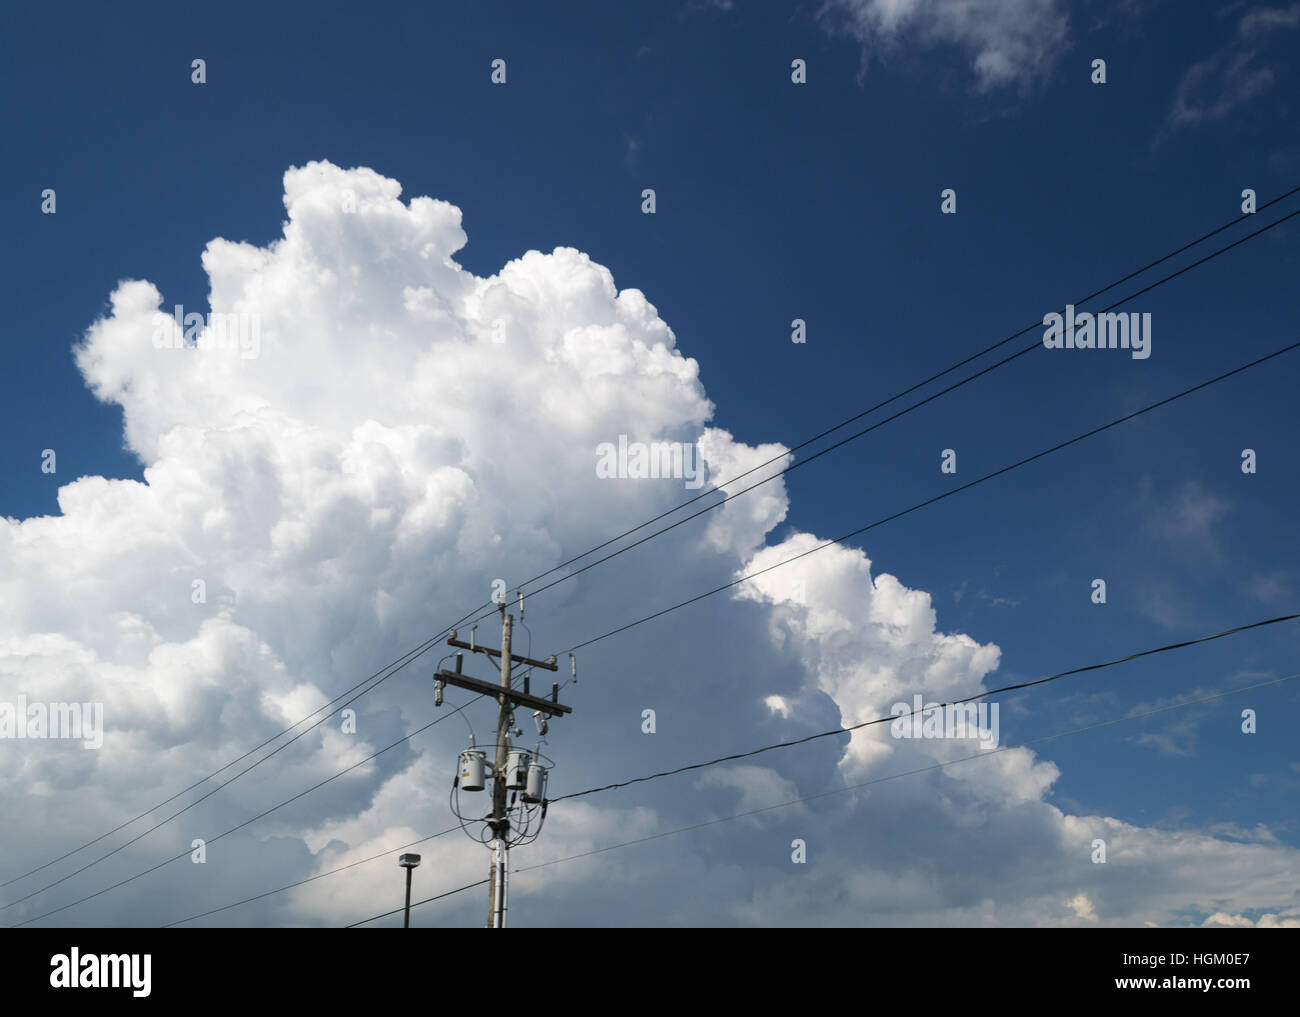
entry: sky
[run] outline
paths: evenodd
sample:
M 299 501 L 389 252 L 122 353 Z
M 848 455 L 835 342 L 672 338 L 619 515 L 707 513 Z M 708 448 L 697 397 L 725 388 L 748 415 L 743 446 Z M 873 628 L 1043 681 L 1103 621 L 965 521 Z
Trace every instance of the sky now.
M 103 742 L 0 737 L 0 918 L 46 926 L 160 925 L 322 875 L 193 923 L 249 926 L 343 926 L 402 904 L 396 848 L 457 825 L 447 798 L 470 733 L 493 739 L 491 706 L 450 688 L 440 711 L 432 691 L 442 643 L 356 702 L 355 729 L 337 716 L 139 840 L 128 842 L 211 789 L 210 781 L 156 808 L 489 601 L 499 578 L 509 590 L 517 650 L 568 667 L 567 649 L 869 525 L 1300 340 L 1297 219 L 1281 223 L 1118 308 L 1150 317 L 1148 357 L 1123 349 L 1044 349 L 1044 315 L 1098 310 L 1300 208 L 1296 92 L 1300 3 L 828 0 L 823 3 L 91 6 L 14 9 L 1 45 L 7 153 L 0 163 L 5 370 L 0 374 L 0 736 L 5 703 L 102 704 Z M 990 698 L 999 707 L 999 752 L 963 739 L 896 738 L 885 725 L 554 804 L 538 841 L 511 852 L 510 923 L 516 926 L 1300 926 L 1300 623 L 1291 621 Z M 578 650 L 571 716 L 553 721 L 551 798 L 979 693 L 1298 611 L 1296 350 L 981 484 Z M 717 485 L 797 468 L 524 602 L 523 582 Z M 486 878 L 489 852 L 457 829 L 414 848 L 416 898 Z M 670 441 L 701 456 L 709 481 L 608 475 L 601 447 Z M 482 886 L 419 907 L 413 925 L 484 924 Z M 1035 348 L 808 464 L 810 454 L 1022 348 Z M 816 443 L 793 447 L 1021 330 L 988 356 Z M 245 328 L 243 346 L 195 341 L 228 314 Z M 1222 226 L 1219 235 L 1115 289 L 1089 295 Z M 144 813 L 148 816 L 39 872 L 15 879 Z M 211 327 L 180 341 L 176 305 Z M 368 763 L 360 761 L 430 721 L 444 719 Z M 361 763 L 263 819 L 258 813 Z M 477 641 L 497 644 L 498 622 L 480 622 Z

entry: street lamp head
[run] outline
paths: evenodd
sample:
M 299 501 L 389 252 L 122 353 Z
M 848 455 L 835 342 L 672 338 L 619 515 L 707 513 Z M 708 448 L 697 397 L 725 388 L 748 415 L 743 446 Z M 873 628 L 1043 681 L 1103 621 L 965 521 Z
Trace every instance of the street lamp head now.
M 420 864 L 421 858 L 420 854 L 406 853 L 399 856 L 399 866 L 412 869 L 416 867 Z

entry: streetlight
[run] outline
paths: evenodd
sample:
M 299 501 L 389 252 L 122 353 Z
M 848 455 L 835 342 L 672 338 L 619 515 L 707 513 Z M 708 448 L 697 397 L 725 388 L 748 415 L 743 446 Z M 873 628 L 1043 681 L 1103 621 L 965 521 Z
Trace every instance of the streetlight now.
M 404 928 L 409 928 L 411 892 L 412 870 L 420 864 L 421 855 L 412 853 L 404 853 L 399 858 L 399 866 L 406 868 L 406 888 L 405 905 Z

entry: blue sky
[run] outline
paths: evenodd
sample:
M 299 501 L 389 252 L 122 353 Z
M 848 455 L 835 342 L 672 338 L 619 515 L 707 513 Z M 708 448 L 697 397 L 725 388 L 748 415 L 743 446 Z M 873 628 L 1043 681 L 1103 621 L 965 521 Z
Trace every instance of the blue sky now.
M 652 304 L 698 372 L 717 426 L 747 445 L 794 444 L 1238 216 L 1245 187 L 1263 203 L 1300 184 L 1295 58 L 1300 6 L 1015 2 L 975 25 L 942 0 L 899 5 L 909 16 L 890 26 L 869 0 L 793 5 L 737 3 L 390 5 L 222 5 L 182 13 L 159 3 L 112 11 L 82 6 L 13 10 L 3 46 L 7 139 L 0 191 L 7 314 L 0 405 L 1 514 L 14 522 L 59 513 L 58 488 L 84 475 L 143 481 L 144 460 L 124 442 L 122 406 L 95 400 L 72 353 L 123 279 L 149 280 L 171 305 L 207 312 L 210 286 L 199 256 L 214 237 L 265 247 L 281 236 L 285 170 L 318 161 L 370 170 L 460 209 L 468 241 L 454 260 L 483 279 L 530 250 L 578 249 Z M 931 596 L 938 629 L 1001 648 L 989 688 L 1294 611 L 1297 593 L 1296 352 L 1061 453 L 873 531 L 857 542 L 874 567 Z M 767 528 L 769 546 L 802 534 L 835 537 L 1297 340 L 1295 219 L 1123 307 L 1153 315 L 1153 355 L 1040 349 L 789 476 L 787 513 Z M 807 672 L 807 656 L 766 644 L 769 607 L 720 596 L 588 651 L 577 712 L 549 753 L 583 762 L 555 781 L 572 790 L 836 725 L 845 712 Z M 1150 828 L 1300 850 L 1297 684 L 1049 743 L 1057 808 Z M 1300 631 L 1292 623 L 1057 683 L 1003 700 L 1003 740 L 1012 744 L 1174 701 L 1300 672 Z M 699 522 L 586 575 L 577 594 L 541 595 L 527 616 L 539 640 L 558 649 L 729 579 L 737 566 L 693 554 Z M 660 880 L 720 888 L 717 911 L 664 903 L 652 848 L 631 848 L 646 922 L 844 921 L 755 862 L 725 880 L 706 834 L 689 834 L 693 863 Z M 467 548 L 448 573 L 529 576 L 681 500 L 688 492 L 662 491 L 584 516 L 571 533 L 507 534 L 499 560 Z M 305 650 L 276 623 L 259 630 L 292 672 L 313 667 L 327 698 L 423 637 L 414 603 L 407 628 L 355 632 L 346 644 Z M 729 810 L 723 790 L 684 784 L 618 792 L 667 827 Z M 841 778 L 834 747 L 773 753 L 759 762 L 808 795 Z M 614 908 L 572 886 L 537 897 L 534 923 L 613 924 Z M 66 922 L 158 919 L 143 896 L 67 912 Z M 513 497 L 563 505 L 571 480 L 560 470 L 522 478 Z M 416 681 L 404 692 L 386 689 L 376 721 L 409 731 Z M 678 724 L 653 740 L 627 736 L 626 723 L 652 701 Z M 266 880 L 314 871 L 292 829 Z M 358 815 L 379 793 L 377 779 L 319 807 L 334 818 Z M 31 865 L 102 830 L 31 835 Z M 1224 891 L 1225 910 L 1253 918 L 1297 907 L 1295 898 L 1264 904 Z M 438 625 L 483 599 L 484 589 L 439 590 Z M 192 731 L 163 739 L 219 766 L 225 746 Z M 1292 198 L 1209 242 L 1200 255 L 1298 207 Z M 784 726 L 760 702 L 770 692 L 797 698 L 807 711 Z M 1189 898 L 1181 910 L 1163 899 L 1150 914 L 1198 923 L 1215 909 Z M 776 819 L 761 835 L 778 864 L 792 834 Z M 33 614 L 4 634 L 15 639 L 63 629 Z M 521 426 L 513 449 L 545 457 L 544 434 Z M 475 923 L 476 901 L 428 919 Z M 373 364 L 375 337 L 355 336 L 351 357 Z M 203 890 L 215 901 L 244 889 L 233 877 Z M 1106 296 L 1126 293 L 1185 263 L 1191 254 Z M 122 809 L 144 807 L 149 789 L 122 789 Z M 795 824 L 819 834 L 831 820 L 815 809 Z M 1259 734 L 1240 734 L 1240 709 L 1258 710 Z M 935 923 L 973 921 L 950 899 Z M 938 472 L 942 449 L 957 450 L 957 477 Z M 317 362 L 305 356 L 295 378 L 310 389 Z M 960 873 L 961 857 L 936 854 L 935 869 Z M 1241 473 L 1242 449 L 1258 451 L 1258 474 Z M 957 215 L 940 214 L 942 189 L 956 190 Z M 791 319 L 808 321 L 808 342 L 790 342 Z M 1095 577 L 1109 584 L 1104 607 L 1088 599 Z M 190 83 L 192 59 L 207 60 L 207 83 Z M 43 189 L 57 190 L 57 214 L 40 213 Z M 807 60 L 807 84 L 791 83 L 792 59 Z M 58 474 L 40 472 L 45 448 L 58 451 Z M 495 58 L 507 60 L 507 84 L 489 82 Z M 641 214 L 642 188 L 656 190 L 656 214 Z M 1091 83 L 1093 59 L 1106 60 L 1107 83 Z M 824 892 L 846 872 L 826 863 Z M 1037 921 L 1029 903 L 1008 922 Z M 30 595 L 16 579 L 4 597 Z

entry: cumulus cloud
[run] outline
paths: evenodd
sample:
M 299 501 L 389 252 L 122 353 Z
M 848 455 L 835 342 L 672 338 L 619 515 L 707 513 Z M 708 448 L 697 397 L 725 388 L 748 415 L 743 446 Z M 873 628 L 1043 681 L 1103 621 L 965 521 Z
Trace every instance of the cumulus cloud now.
M 834 700 L 848 725 L 888 714 L 896 702 L 912 703 L 914 694 L 924 693 L 927 699 L 952 700 L 980 689 L 980 679 L 997 667 L 1000 652 L 995 645 L 981 645 L 963 634 L 946 634 L 936 631 L 936 614 L 928 593 L 908 588 L 890 574 L 871 575 L 871 562 L 860 551 L 834 546 L 759 576 L 738 588 L 738 596 L 770 604 L 770 631 L 774 643 L 794 650 L 819 689 Z M 873 728 L 855 732 L 847 748 L 853 774 L 863 773 L 893 755 L 897 747 Z M 744 570 L 756 574 L 782 561 L 810 551 L 821 542 L 809 534 L 797 534 L 782 542 L 761 549 Z
M 617 290 L 608 271 L 574 249 L 527 253 L 487 279 L 472 276 L 451 257 L 466 243 L 458 208 L 429 198 L 400 201 L 400 184 L 371 171 L 314 163 L 286 172 L 284 237 L 265 248 L 214 239 L 203 253 L 211 314 L 245 316 L 259 332 L 255 352 L 175 339 L 171 305 L 151 282 L 124 280 L 76 350 L 76 361 L 94 395 L 122 407 L 126 444 L 144 463 L 144 482 L 83 476 L 60 487 L 58 516 L 0 523 L 0 589 L 8 608 L 0 622 L 0 671 L 7 696 L 104 702 L 108 734 L 102 751 L 70 756 L 56 745 L 24 746 L 23 765 L 7 767 L 2 796 L 26 816 L 31 861 L 88 829 L 115 825 L 129 808 L 194 779 L 318 706 L 433 627 L 432 606 L 455 618 L 471 591 L 486 601 L 493 577 L 533 575 L 605 530 L 604 520 L 660 511 L 682 496 L 673 483 L 600 483 L 594 469 L 596 444 L 614 437 L 695 442 L 711 412 L 693 361 L 677 352 L 673 334 L 639 290 Z M 246 789 L 256 801 L 325 776 L 382 746 L 403 720 L 390 709 L 347 736 L 328 723 L 275 760 L 279 778 Z M 363 800 L 409 764 L 402 750 L 339 783 Z M 720 545 L 760 538 L 739 507 Z M 187 846 L 189 839 L 165 829 L 148 842 Z M 360 852 L 379 837 L 358 831 L 345 839 Z M 0 745 L 10 761 L 20 756 L 18 742 Z M 722 440 L 719 457 L 745 457 Z M 392 822 L 398 840 L 412 831 Z
M 1262 914 L 1257 920 L 1253 920 L 1246 916 L 1229 914 L 1222 912 L 1217 912 L 1205 919 L 1202 927 L 1265 928 L 1300 928 L 1300 917 L 1287 917 L 1270 913 Z
M 870 924 L 996 924 L 1039 925 L 1172 923 L 1183 908 L 1213 910 L 1224 896 L 1267 902 L 1294 902 L 1295 892 L 1287 883 L 1297 853 L 1274 843 L 1236 843 L 1190 831 L 1168 832 L 1140 828 L 1108 816 L 1071 816 L 1049 802 L 1060 768 L 1026 748 L 981 749 L 978 740 L 898 738 L 887 725 L 874 725 L 844 738 L 840 767 L 846 782 L 867 784 L 866 799 L 839 805 L 842 824 L 855 830 L 863 859 L 845 885 L 849 894 L 818 915 L 819 924 L 854 923 L 853 907 L 871 908 Z M 833 699 L 846 725 L 890 715 L 892 705 L 950 701 L 983 692 L 1000 659 L 1000 649 L 958 633 L 941 632 L 930 594 L 906 587 L 890 573 L 875 573 L 863 552 L 835 546 L 763 575 L 739 588 L 738 596 L 767 604 L 770 642 L 798 658 L 809 683 Z M 786 886 L 764 885 L 734 911 L 737 918 L 806 924 Z M 799 533 L 756 554 L 745 570 L 753 571 L 816 546 L 815 538 Z M 982 859 L 979 870 L 951 859 L 940 877 L 934 841 L 959 837 L 966 856 Z M 908 827 L 927 833 L 877 832 L 872 825 L 891 815 L 906 815 Z M 1098 841 L 1106 846 L 1105 862 L 1095 862 Z
M 1095 911 L 1091 902 L 1085 894 L 1079 893 L 1066 904 L 1075 914 L 1080 919 L 1086 922 L 1095 921 L 1096 917 Z
M 770 768 L 745 764 L 707 771 L 700 779 L 701 786 L 727 789 L 736 793 L 735 807 L 737 811 L 748 811 L 785 802 L 793 802 L 798 796 L 797 785 Z
M 512 585 L 691 495 L 680 479 L 601 479 L 595 450 L 615 440 L 698 443 L 713 483 L 758 467 L 745 486 L 790 462 L 782 445 L 745 443 L 717 425 L 697 367 L 646 297 L 577 250 L 529 251 L 482 278 L 454 260 L 467 239 L 457 207 L 425 197 L 402 201 L 400 184 L 371 171 L 319 162 L 286 172 L 284 236 L 265 247 L 214 239 L 203 253 L 211 312 L 257 323 L 257 352 L 178 337 L 167 298 L 149 281 L 124 280 L 74 353 L 91 392 L 122 408 L 125 443 L 143 462 L 143 481 L 84 476 L 60 487 L 58 516 L 0 521 L 0 697 L 104 703 L 105 743 L 96 752 L 59 742 L 0 742 L 0 807 L 10 820 L 5 879 L 120 823 L 248 750 L 488 597 L 496 577 Z M 983 754 L 970 742 L 896 739 L 882 725 L 698 775 L 639 785 L 636 794 L 568 800 L 551 809 L 542 839 L 522 857 L 516 891 L 545 922 L 1107 924 L 1294 909 L 1294 852 L 1277 843 L 1142 829 L 1105 816 L 1069 816 L 1049 801 L 1060 769 L 1025 748 Z M 569 688 L 585 713 L 553 723 L 548 751 L 561 757 L 553 793 L 887 714 L 894 703 L 980 693 L 1002 658 L 999 646 L 945 630 L 931 598 L 851 549 L 832 546 L 737 586 L 730 597 L 626 634 Z M 429 837 L 416 893 L 441 891 L 485 878 L 487 853 L 451 825 L 447 802 L 456 753 L 483 717 L 434 711 L 425 660 L 358 703 L 355 733 L 331 720 L 236 784 L 90 871 L 5 913 L 20 921 L 209 840 L 206 864 L 183 862 L 57 917 L 72 924 L 170 921 Z M 550 639 L 579 638 L 819 546 L 820 538 L 797 530 L 771 541 L 792 507 L 781 479 L 529 603 L 524 652 L 548 653 Z M 392 860 L 358 865 L 218 918 L 252 924 L 341 924 L 399 904 Z M 700 821 L 798 798 L 808 803 L 762 814 L 740 845 Z M 483 904 L 468 893 L 451 898 L 426 920 L 479 925 Z M 348 773 L 223 840 L 221 832 L 356 763 Z M 808 842 L 807 875 L 790 880 L 792 838 Z M 645 707 L 658 709 L 657 734 L 640 733 Z M 1097 838 L 1110 845 L 1106 868 L 1089 860 Z M 682 838 L 647 839 L 675 826 L 694 828 Z M 406 743 L 397 739 L 438 716 L 444 719 Z M 11 889 L 17 897 L 39 887 L 39 875 Z

